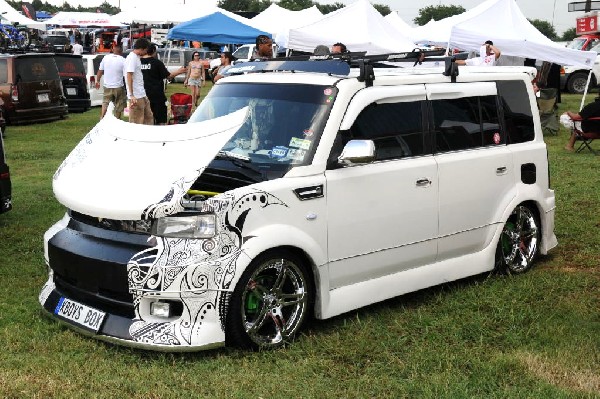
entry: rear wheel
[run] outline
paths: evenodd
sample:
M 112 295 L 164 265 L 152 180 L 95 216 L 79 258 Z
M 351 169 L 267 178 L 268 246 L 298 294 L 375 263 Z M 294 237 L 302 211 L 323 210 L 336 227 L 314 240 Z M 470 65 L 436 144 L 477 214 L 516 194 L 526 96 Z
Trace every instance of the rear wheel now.
M 571 75 L 567 83 L 567 89 L 570 93 L 579 94 L 583 94 L 585 90 L 587 84 L 588 74 L 581 72 L 576 72 Z M 590 83 L 590 87 L 594 87 L 594 83 L 592 80 Z
M 291 252 L 286 250 L 276 250 L 259 256 L 244 272 L 235 289 L 229 305 L 226 330 L 228 344 L 246 348 L 259 349 L 267 349 L 279 347 L 293 340 L 294 336 L 301 327 L 309 312 L 312 302 L 313 290 L 311 280 L 301 260 Z
M 536 214 L 528 207 L 524 205 L 518 205 L 513 211 L 506 222 L 502 231 L 498 244 L 496 252 L 496 269 L 502 273 L 511 274 L 518 274 L 526 272 L 530 269 L 537 254 L 540 237 L 539 223 Z

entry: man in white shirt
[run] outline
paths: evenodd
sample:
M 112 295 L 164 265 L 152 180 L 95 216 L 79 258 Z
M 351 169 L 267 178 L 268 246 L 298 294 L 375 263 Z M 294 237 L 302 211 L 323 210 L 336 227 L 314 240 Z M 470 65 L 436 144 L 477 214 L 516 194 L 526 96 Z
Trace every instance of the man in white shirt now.
M 493 41 L 488 40 L 481 46 L 480 51 L 480 56 L 478 57 L 465 60 L 456 60 L 456 64 L 460 65 L 477 66 L 494 66 L 500 57 L 501 53 L 499 49 L 493 45 Z
M 146 95 L 144 87 L 143 75 L 141 69 L 142 65 L 139 57 L 147 54 L 150 43 L 146 38 L 140 38 L 135 41 L 132 51 L 125 60 L 124 74 L 126 83 L 127 94 L 129 109 L 129 122 L 148 125 L 154 125 L 154 118 L 151 110 L 150 103 Z
M 101 119 L 104 117 L 109 103 L 113 102 L 115 106 L 114 113 L 115 117 L 120 119 L 126 104 L 126 93 L 123 79 L 125 58 L 122 55 L 122 50 L 120 46 L 113 46 L 112 53 L 105 56 L 101 61 L 96 78 L 96 89 L 100 89 L 100 80 L 104 75 L 104 84 L 103 99 L 101 115 Z
M 76 41 L 76 42 L 72 47 L 72 53 L 75 55 L 79 55 L 83 54 L 83 47 L 80 41 Z

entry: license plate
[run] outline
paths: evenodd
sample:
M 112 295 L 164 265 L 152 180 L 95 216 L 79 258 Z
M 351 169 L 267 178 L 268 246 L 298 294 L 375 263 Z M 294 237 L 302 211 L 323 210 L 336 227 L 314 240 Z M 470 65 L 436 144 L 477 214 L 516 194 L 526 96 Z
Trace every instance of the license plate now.
M 71 87 L 67 88 L 67 95 L 77 95 L 77 88 L 69 88 Z
M 49 94 L 47 93 L 43 93 L 41 94 L 37 94 L 38 103 L 39 102 L 49 102 Z
M 105 312 L 84 305 L 64 297 L 62 297 L 55 309 L 54 313 L 57 315 L 72 321 L 77 324 L 97 332 L 99 329 L 105 316 Z

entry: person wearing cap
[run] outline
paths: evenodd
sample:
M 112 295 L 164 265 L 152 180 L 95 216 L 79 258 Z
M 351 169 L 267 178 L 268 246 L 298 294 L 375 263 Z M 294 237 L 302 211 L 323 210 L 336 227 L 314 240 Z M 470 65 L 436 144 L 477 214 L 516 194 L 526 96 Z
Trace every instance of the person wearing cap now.
M 492 66 L 496 65 L 497 60 L 500 58 L 501 52 L 498 48 L 494 46 L 492 41 L 488 40 L 481 46 L 480 51 L 480 56 L 475 58 L 471 58 L 466 60 L 455 60 L 456 64 L 460 65 L 475 66 Z

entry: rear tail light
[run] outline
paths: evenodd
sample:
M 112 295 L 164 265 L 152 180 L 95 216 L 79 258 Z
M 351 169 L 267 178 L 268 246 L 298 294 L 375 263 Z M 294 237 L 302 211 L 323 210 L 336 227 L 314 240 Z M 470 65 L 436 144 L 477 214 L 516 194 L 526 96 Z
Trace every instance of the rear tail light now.
M 4 172 L 6 173 L 0 173 L 0 180 L 5 180 L 10 179 L 10 173 L 8 172 Z
M 19 97 L 18 89 L 16 85 L 12 85 L 11 92 L 11 98 L 13 102 L 14 102 L 18 101 Z
M 90 76 L 89 81 L 89 89 L 95 88 L 95 76 Z
M 566 72 L 565 71 L 564 67 L 561 67 L 560 72 L 561 75 L 565 75 Z

